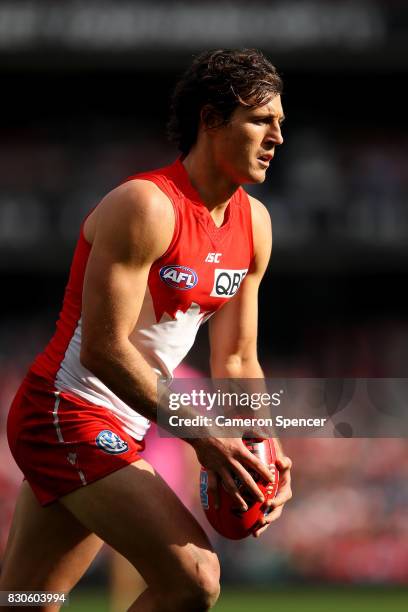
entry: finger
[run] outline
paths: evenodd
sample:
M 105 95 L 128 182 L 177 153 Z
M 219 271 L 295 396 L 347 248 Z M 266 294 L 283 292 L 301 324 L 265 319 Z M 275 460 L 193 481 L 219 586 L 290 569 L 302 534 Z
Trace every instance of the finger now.
M 254 537 L 258 537 L 268 528 L 269 524 L 264 521 L 261 521 L 255 529 L 252 534 Z
M 292 462 L 290 458 L 282 455 L 281 455 L 277 457 L 276 461 L 276 465 L 280 471 L 289 470 L 292 468 Z
M 261 528 L 253 532 L 253 537 L 257 538 L 267 529 L 268 525 L 266 525 Z
M 263 463 L 252 453 L 244 447 L 239 457 L 236 458 L 247 467 L 250 467 L 260 474 L 266 482 L 273 482 L 274 478 L 274 475 L 269 466 Z
M 264 515 L 264 520 L 265 524 L 269 524 L 278 519 L 281 515 L 283 511 L 283 506 L 279 506 L 279 507 L 275 509 L 270 512 L 265 516 Z
M 271 500 L 270 504 L 276 507 L 285 503 L 292 498 L 291 481 L 291 475 L 288 467 L 282 476 L 282 472 L 281 472 L 277 494 L 273 500 Z M 291 465 L 290 459 L 288 458 Z
M 219 509 L 220 505 L 220 498 L 218 485 L 219 483 L 219 479 L 216 473 L 212 470 L 207 470 L 208 478 L 208 491 L 211 492 L 214 501 L 214 505 L 215 509 Z
M 259 523 L 259 524 L 252 534 L 257 537 L 266 530 L 269 525 L 280 517 L 284 507 L 280 507 L 275 510 L 263 518 Z
M 242 464 L 237 461 L 232 463 L 232 467 L 239 478 L 243 484 L 254 498 L 255 499 L 261 502 L 264 502 L 264 496 L 255 481 L 249 473 Z
M 274 498 L 269 499 L 266 503 L 266 508 L 274 508 L 283 505 L 292 498 L 292 492 L 290 480 L 290 476 L 287 478 L 285 478 L 285 481 L 280 480 L 278 489 L 276 494 Z
M 219 472 L 221 478 L 224 484 L 225 488 L 229 495 L 233 497 L 237 502 L 239 506 L 244 511 L 248 510 L 247 504 L 243 498 L 240 494 L 236 485 L 233 478 L 227 469 L 225 469 Z
M 268 505 L 273 508 L 275 508 L 281 506 L 287 502 L 292 498 L 292 492 L 289 483 L 288 484 L 288 485 L 281 489 L 276 496 L 276 497 L 268 502 Z

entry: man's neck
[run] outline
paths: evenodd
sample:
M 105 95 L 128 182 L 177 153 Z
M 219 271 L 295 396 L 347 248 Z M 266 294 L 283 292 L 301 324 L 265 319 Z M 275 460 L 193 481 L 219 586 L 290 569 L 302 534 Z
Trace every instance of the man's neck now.
M 233 194 L 239 186 L 226 177 L 214 163 L 212 157 L 196 148 L 192 149 L 182 162 L 189 177 L 191 183 L 199 194 L 203 202 L 211 213 L 213 211 L 220 214 L 225 210 Z

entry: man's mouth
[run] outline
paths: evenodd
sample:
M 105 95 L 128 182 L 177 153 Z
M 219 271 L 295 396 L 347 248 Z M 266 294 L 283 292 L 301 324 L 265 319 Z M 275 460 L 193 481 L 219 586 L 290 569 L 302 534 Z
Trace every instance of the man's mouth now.
M 258 157 L 257 159 L 266 167 L 270 166 L 269 165 L 269 162 L 272 160 L 273 156 L 273 154 L 265 154 L 263 155 Z

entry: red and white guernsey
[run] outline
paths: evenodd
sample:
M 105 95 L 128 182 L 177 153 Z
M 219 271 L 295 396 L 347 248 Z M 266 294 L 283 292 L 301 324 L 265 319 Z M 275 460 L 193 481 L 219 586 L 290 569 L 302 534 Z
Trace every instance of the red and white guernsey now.
M 191 184 L 182 162 L 178 160 L 169 166 L 153 171 L 132 176 L 127 180 L 140 179 L 152 181 L 165 193 L 172 203 L 175 214 L 175 228 L 171 243 L 165 254 L 153 263 L 150 270 L 142 308 L 135 328 L 130 337 L 131 341 L 159 376 L 170 380 L 174 370 L 186 355 L 193 344 L 199 327 L 205 321 L 235 294 L 247 272 L 253 255 L 253 243 L 250 204 L 246 193 L 241 187 L 234 193 L 225 212 L 223 226 L 217 227 L 198 193 Z M 85 240 L 82 229 L 74 255 L 62 309 L 55 334 L 43 353 L 38 356 L 30 370 L 51 382 L 58 391 L 67 391 L 113 412 L 121 421 L 126 432 L 140 441 L 149 427 L 149 421 L 126 404 L 80 363 L 81 331 L 81 306 L 84 275 L 91 245 Z

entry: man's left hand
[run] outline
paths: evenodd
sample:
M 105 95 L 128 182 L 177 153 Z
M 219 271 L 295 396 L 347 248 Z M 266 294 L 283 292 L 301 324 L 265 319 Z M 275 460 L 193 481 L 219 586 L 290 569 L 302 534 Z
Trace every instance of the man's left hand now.
M 253 533 L 253 537 L 259 537 L 267 528 L 270 524 L 281 516 L 284 504 L 292 498 L 291 481 L 291 472 L 292 462 L 290 458 L 285 456 L 278 451 L 278 456 L 276 460 L 276 466 L 279 471 L 279 484 L 277 494 L 274 498 L 265 503 L 264 509 L 268 508 L 270 511 L 259 523 L 257 529 Z

